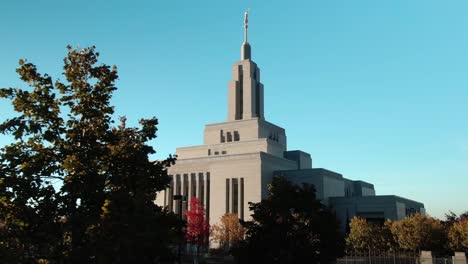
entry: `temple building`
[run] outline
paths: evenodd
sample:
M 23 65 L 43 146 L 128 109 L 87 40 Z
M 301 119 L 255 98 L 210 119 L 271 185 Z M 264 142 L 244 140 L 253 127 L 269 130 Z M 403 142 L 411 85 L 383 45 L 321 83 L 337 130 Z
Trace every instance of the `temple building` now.
M 347 179 L 338 173 L 320 168 L 313 168 L 310 153 L 298 150 L 288 150 L 286 133 L 285 129 L 267 121 L 264 115 L 264 87 L 261 81 L 260 67 L 252 60 L 252 49 L 247 39 L 248 19 L 246 12 L 244 22 L 244 42 L 242 43 L 240 60 L 232 65 L 232 78 L 228 85 L 227 120 L 224 122 L 205 125 L 203 145 L 176 148 L 177 163 L 168 169 L 172 180 L 169 188 L 157 194 L 156 203 L 178 214 L 188 209 L 190 197 L 198 197 L 205 207 L 207 220 L 212 224 L 217 223 L 225 213 L 236 213 L 240 219 L 249 220 L 251 216 L 248 203 L 260 201 L 268 195 L 267 186 L 274 176 L 283 176 L 295 183 L 312 183 L 317 191 L 317 198 L 327 205 L 334 209 L 343 227 L 354 216 L 364 217 L 372 221 L 382 221 L 386 219 L 399 220 L 410 214 L 417 212 L 424 213 L 424 204 L 393 195 L 377 196 L 373 185 L 366 182 Z M 174 196 L 181 199 L 182 195 L 186 200 L 174 200 Z

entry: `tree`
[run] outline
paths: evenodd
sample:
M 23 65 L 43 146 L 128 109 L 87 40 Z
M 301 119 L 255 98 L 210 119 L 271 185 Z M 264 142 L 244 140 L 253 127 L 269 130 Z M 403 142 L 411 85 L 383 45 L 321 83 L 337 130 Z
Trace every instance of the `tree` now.
M 171 252 L 168 247 L 171 238 L 175 236 L 178 228 L 182 228 L 182 223 L 178 221 L 176 216 L 172 214 L 169 215 L 154 203 L 155 191 L 161 189 L 161 176 L 166 176 L 162 169 L 167 165 L 155 166 L 148 159 L 148 151 L 153 149 L 144 144 L 147 132 L 151 133 L 153 125 L 149 126 L 144 124 L 142 129 L 127 128 L 124 119 L 118 128 L 112 130 L 114 133 L 115 143 L 109 144 L 110 154 L 112 160 L 108 169 L 109 176 L 106 185 L 106 197 L 100 209 L 99 220 L 96 225 L 90 226 L 87 231 L 90 231 L 91 245 L 96 245 L 94 255 L 108 263 L 120 262 L 125 263 L 152 263 L 164 260 L 171 259 Z M 161 237 L 168 241 L 160 241 Z
M 392 224 L 391 220 L 387 220 L 383 225 L 379 225 L 375 223 L 368 223 L 364 218 L 354 217 L 350 223 L 350 231 L 346 239 L 347 250 L 351 252 L 365 253 L 372 252 L 386 252 L 396 248 L 396 244 L 393 239 L 390 228 Z
M 250 208 L 253 212 L 253 221 L 243 223 L 247 229 L 246 239 L 232 249 L 232 253 L 238 263 L 305 263 L 325 263 L 339 255 L 343 245 L 342 235 L 335 215 L 316 199 L 315 188 L 307 183 L 300 186 L 293 184 L 282 177 L 275 177 L 269 187 L 269 196 L 265 199 L 258 203 L 250 203 Z
M 453 222 L 448 231 L 449 244 L 451 249 L 455 251 L 459 251 L 468 252 L 468 217 L 460 217 L 457 221 Z
M 203 206 L 199 200 L 195 197 L 190 199 L 190 206 L 189 210 L 185 211 L 187 218 L 187 224 L 185 238 L 188 243 L 196 246 L 197 251 L 196 254 L 196 259 L 198 262 L 200 247 L 206 245 L 208 240 L 210 227 L 208 222 L 205 216 L 205 211 Z
M 170 251 L 171 235 L 180 224 L 175 217 L 155 205 L 153 201 L 157 192 L 166 188 L 169 181 L 166 169 L 176 160 L 171 157 L 161 161 L 151 161 L 148 156 L 156 151 L 147 143 L 156 137 L 157 118 L 141 119 L 139 127 L 128 128 L 123 117 L 119 126 L 115 127 L 112 117 L 114 111 L 110 101 L 118 76 L 116 66 L 97 65 L 99 53 L 93 48 L 73 49 L 68 46 L 68 54 L 64 61 L 64 71 L 65 81 L 58 80 L 54 82 L 48 74 L 39 74 L 35 65 L 20 59 L 20 66 L 17 70 L 21 79 L 29 85 L 31 89 L 7 88 L 0 89 L 0 98 L 9 99 L 18 115 L 0 124 L 0 132 L 13 136 L 14 142 L 0 149 L 0 205 L 1 235 L 0 252 L 7 252 L 11 258 L 16 258 L 15 262 L 36 262 L 40 259 L 53 262 L 82 263 L 94 262 L 103 263 L 122 263 L 126 262 L 153 263 L 172 257 Z
M 467 211 L 463 213 L 458 216 L 458 215 L 451 211 L 448 211 L 450 212 L 445 214 L 446 219 L 444 222 L 448 227 L 452 225 L 454 223 L 462 219 L 467 218 L 468 218 L 468 211 Z
M 429 216 L 424 216 L 418 213 L 417 213 L 403 219 L 403 220 L 393 222 L 391 226 L 391 231 L 397 243 L 402 249 L 412 251 L 429 250 L 438 251 L 445 250 L 446 241 L 447 241 L 444 225 L 440 221 Z
M 30 260 L 38 260 L 46 256 L 52 259 L 56 259 L 58 255 L 63 248 L 61 244 L 53 242 L 61 240 L 60 221 L 56 207 L 57 201 L 53 188 L 50 186 L 41 186 L 36 183 L 28 183 L 26 179 L 19 178 L 15 179 L 7 178 L 0 173 L 0 263 L 30 263 Z M 37 178 L 35 182 L 40 182 Z
M 246 230 L 241 224 L 237 215 L 238 214 L 234 214 L 228 213 L 221 217 L 219 225 L 214 225 L 212 229 L 212 234 L 213 240 L 219 244 L 221 248 L 228 249 L 232 246 L 234 246 L 238 243 L 244 239 L 245 234 Z

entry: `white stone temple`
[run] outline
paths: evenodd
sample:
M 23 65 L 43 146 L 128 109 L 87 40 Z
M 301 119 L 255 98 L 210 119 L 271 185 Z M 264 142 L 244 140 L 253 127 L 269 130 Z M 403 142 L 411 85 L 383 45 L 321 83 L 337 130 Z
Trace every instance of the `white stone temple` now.
M 275 175 L 281 175 L 296 183 L 308 182 L 314 185 L 317 191 L 317 198 L 334 209 L 344 228 L 349 219 L 356 215 L 380 222 L 387 218 L 395 220 L 403 218 L 407 215 L 416 212 L 424 213 L 424 205 L 420 203 L 392 195 L 376 196 L 373 184 L 346 179 L 340 174 L 320 168 L 312 168 L 312 159 L 308 153 L 296 150 L 288 151 L 285 129 L 266 121 L 264 114 L 264 87 L 261 81 L 260 69 L 252 59 L 251 48 L 247 38 L 247 12 L 244 21 L 244 41 L 241 48 L 241 58 L 232 67 L 232 79 L 228 85 L 227 121 L 221 123 L 207 124 L 204 130 L 204 145 L 176 148 L 177 163 L 168 169 L 172 180 L 169 188 L 157 194 L 156 203 L 176 213 L 184 213 L 190 204 L 186 201 L 174 200 L 174 195 L 181 195 L 188 198 L 195 197 L 200 199 L 205 207 L 207 219 L 214 225 L 226 213 L 234 213 L 244 220 L 251 220 L 248 202 L 259 202 L 268 195 L 267 186 Z

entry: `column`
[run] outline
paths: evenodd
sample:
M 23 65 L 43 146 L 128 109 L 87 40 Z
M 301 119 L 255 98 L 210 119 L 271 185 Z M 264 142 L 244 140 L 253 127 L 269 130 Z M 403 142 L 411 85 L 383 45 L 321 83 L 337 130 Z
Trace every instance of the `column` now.
M 174 176 L 172 175 L 170 175 L 170 181 L 167 194 L 167 201 L 168 211 L 170 212 L 174 212 L 173 209 L 173 202 L 174 186 Z
M 183 195 L 183 199 L 184 198 L 186 198 L 184 202 L 184 199 L 182 201 L 182 216 L 185 217 L 185 211 L 187 210 L 188 206 L 188 200 L 189 196 L 188 189 L 189 191 L 188 180 L 188 174 L 183 174 L 182 183 L 182 190 L 181 194 Z
M 187 210 L 191 209 L 190 208 L 190 201 L 192 197 L 192 185 L 193 183 L 191 178 L 191 174 L 187 174 L 187 183 L 186 181 L 187 187 L 186 185 L 187 191 L 187 195 L 186 193 L 187 199 Z
M 182 194 L 181 193 L 181 176 L 180 174 L 176 174 L 175 190 L 175 194 L 178 195 Z M 172 201 L 175 203 L 174 209 L 175 207 L 175 212 L 176 214 L 180 214 L 180 208 L 181 204 L 180 200 L 176 201 Z

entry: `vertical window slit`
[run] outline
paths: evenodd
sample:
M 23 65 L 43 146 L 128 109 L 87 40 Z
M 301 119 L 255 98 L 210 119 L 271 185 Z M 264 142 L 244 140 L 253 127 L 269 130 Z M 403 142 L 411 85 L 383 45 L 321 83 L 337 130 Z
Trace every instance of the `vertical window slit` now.
M 240 209 L 239 218 L 242 220 L 244 220 L 244 178 L 240 178 Z
M 233 178 L 232 181 L 232 211 L 234 214 L 238 214 L 239 212 L 238 208 L 239 202 L 239 188 L 238 180 L 237 178 Z
M 226 179 L 226 208 L 225 213 L 230 213 L 230 179 Z

